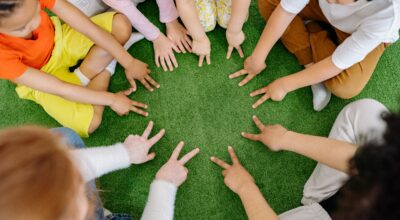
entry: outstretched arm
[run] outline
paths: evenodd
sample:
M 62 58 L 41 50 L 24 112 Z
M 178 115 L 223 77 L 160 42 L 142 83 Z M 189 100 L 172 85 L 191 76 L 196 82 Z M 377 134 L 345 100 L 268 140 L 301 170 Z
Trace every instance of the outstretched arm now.
M 242 136 L 254 141 L 259 141 L 265 144 L 270 150 L 275 151 L 285 150 L 294 152 L 310 158 L 340 171 L 344 172 L 348 172 L 349 168 L 349 160 L 354 156 L 357 149 L 356 145 L 342 141 L 323 137 L 302 134 L 290 131 L 289 131 L 280 125 L 264 125 L 256 116 L 252 116 L 255 123 L 260 130 L 261 134 L 256 134 L 242 133 Z
M 224 178 L 225 184 L 234 192 L 239 195 L 249 220 L 278 220 L 278 216 L 276 214 L 269 205 L 263 196 L 256 184 L 253 178 L 250 174 L 242 165 L 236 155 L 232 147 L 228 147 L 228 152 L 230 155 L 232 161 L 232 165 L 229 164 L 215 157 L 211 157 L 211 160 L 225 170 L 221 171 Z

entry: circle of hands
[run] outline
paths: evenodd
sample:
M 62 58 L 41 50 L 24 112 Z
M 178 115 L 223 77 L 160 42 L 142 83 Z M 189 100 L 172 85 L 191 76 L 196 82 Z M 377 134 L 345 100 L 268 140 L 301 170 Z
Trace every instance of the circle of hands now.
M 131 164 L 140 164 L 145 163 L 154 159 L 157 153 L 149 151 L 164 135 L 166 130 L 161 129 L 156 135 L 150 138 L 154 123 L 151 121 L 141 136 L 137 135 L 129 135 L 124 142 L 124 146 L 128 153 Z M 156 175 L 156 179 L 171 183 L 178 187 L 186 181 L 189 171 L 185 165 L 200 152 L 200 148 L 196 148 L 184 155 L 179 160 L 179 157 L 184 146 L 184 142 L 182 140 L 174 150 L 168 161 L 160 168 Z M 223 169 L 222 174 L 223 175 L 225 184 L 234 192 L 239 194 L 242 188 L 250 184 L 255 184 L 252 176 L 243 166 L 236 155 L 233 148 L 229 145 L 228 152 L 232 161 L 232 165 L 214 156 L 209 159 Z M 278 151 L 282 149 L 285 138 L 288 132 L 285 128 L 280 125 L 265 125 L 255 116 L 253 116 L 253 120 L 260 131 L 260 134 L 251 134 L 243 132 L 242 136 L 250 140 L 262 142 L 264 144 L 272 151 Z
M 203 66 L 203 63 L 211 64 L 211 46 L 209 38 L 205 35 L 199 39 L 191 39 L 189 33 L 177 20 L 167 24 L 167 35 L 160 33 L 159 37 L 153 41 L 156 67 L 161 67 L 165 71 L 172 71 L 179 66 L 174 53 L 192 53 L 199 56 L 199 67 Z M 111 109 L 119 115 L 128 115 L 131 111 L 146 117 L 149 115 L 147 111 L 147 105 L 130 99 L 129 96 L 138 89 L 135 81 L 139 81 L 147 90 L 153 92 L 155 88 L 160 88 L 160 85 L 150 76 L 151 72 L 147 64 L 137 59 L 133 59 L 125 70 L 126 77 L 131 86 L 128 90 L 118 92 L 115 94 L 113 103 L 110 104 Z M 274 101 L 282 101 L 288 92 L 282 79 L 277 79 L 268 85 L 250 93 L 250 97 L 261 96 L 251 107 L 256 108 L 266 101 L 270 99 Z M 245 85 L 267 68 L 265 61 L 260 61 L 255 57 L 251 55 L 244 60 L 244 68 L 234 73 L 229 75 L 229 79 L 244 77 L 239 84 L 240 87 Z M 245 34 L 241 31 L 237 33 L 231 32 L 227 30 L 226 35 L 228 46 L 226 57 L 229 60 L 234 50 L 236 50 L 242 59 L 244 55 L 241 46 L 245 39 Z

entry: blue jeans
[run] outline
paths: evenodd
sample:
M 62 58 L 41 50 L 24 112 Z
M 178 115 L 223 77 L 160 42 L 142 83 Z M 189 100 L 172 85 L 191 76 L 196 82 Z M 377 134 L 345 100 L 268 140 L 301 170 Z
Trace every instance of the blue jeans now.
M 111 216 L 107 216 L 107 219 L 104 215 L 103 206 L 100 198 L 97 191 L 95 180 L 91 181 L 87 183 L 87 187 L 88 197 L 91 199 L 89 200 L 95 203 L 95 207 L 93 215 L 91 219 L 92 220 L 132 220 L 134 219 L 130 216 L 126 214 L 112 214 Z M 63 128 L 55 128 L 51 130 L 62 135 L 67 143 L 67 145 L 72 147 L 73 148 L 77 149 L 81 149 L 86 147 L 83 141 L 78 134 L 77 134 L 72 130 L 71 129 L 62 127 Z

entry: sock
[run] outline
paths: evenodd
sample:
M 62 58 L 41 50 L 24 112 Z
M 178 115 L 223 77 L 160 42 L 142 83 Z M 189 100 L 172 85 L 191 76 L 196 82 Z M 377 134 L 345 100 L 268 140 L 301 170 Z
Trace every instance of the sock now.
M 81 83 L 81 85 L 86 87 L 89 84 L 90 80 L 91 79 L 89 79 L 83 74 L 79 68 L 77 68 L 74 70 L 74 74 L 80 79 Z
M 315 111 L 320 111 L 325 108 L 328 104 L 330 100 L 331 96 L 331 92 L 327 90 L 323 83 L 320 83 L 316 84 L 311 86 L 311 87 L 313 95 L 313 107 Z
M 132 33 L 130 37 L 126 43 L 125 42 L 124 48 L 127 50 L 135 43 L 143 39 L 145 37 L 142 34 L 138 33 Z M 110 74 L 111 76 L 114 75 L 116 67 L 117 61 L 115 59 L 110 62 L 110 64 L 104 69 L 107 70 Z

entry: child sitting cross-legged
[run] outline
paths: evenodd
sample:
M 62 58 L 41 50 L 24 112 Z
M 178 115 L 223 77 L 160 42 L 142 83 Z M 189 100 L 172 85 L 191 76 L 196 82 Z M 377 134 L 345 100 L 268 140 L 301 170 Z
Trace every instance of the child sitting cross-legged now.
M 86 136 L 97 129 L 101 123 L 104 106 L 108 106 L 119 115 L 124 115 L 132 111 L 145 116 L 149 114 L 139 108 L 147 108 L 147 105 L 131 100 L 127 96 L 137 89 L 135 80 L 139 80 L 143 84 L 148 82 L 157 87 L 160 87 L 149 75 L 149 71 L 146 64 L 134 58 L 128 54 L 122 45 L 129 47 L 137 40 L 135 36 L 131 34 L 131 26 L 127 18 L 123 15 L 111 12 L 98 15 L 90 19 L 69 3 L 63 0 L 0 0 L 0 78 L 9 80 L 17 84 L 16 90 L 19 98 L 31 100 L 42 106 L 47 113 L 61 124 L 74 130 L 82 136 Z M 114 94 L 106 91 L 113 71 L 106 67 L 114 57 L 125 69 L 126 76 L 132 87 L 128 90 Z M 50 9 L 57 17 L 49 17 L 43 9 Z M 76 66 L 81 59 L 83 63 L 71 73 L 70 68 Z M 61 19 L 66 23 L 61 23 Z

